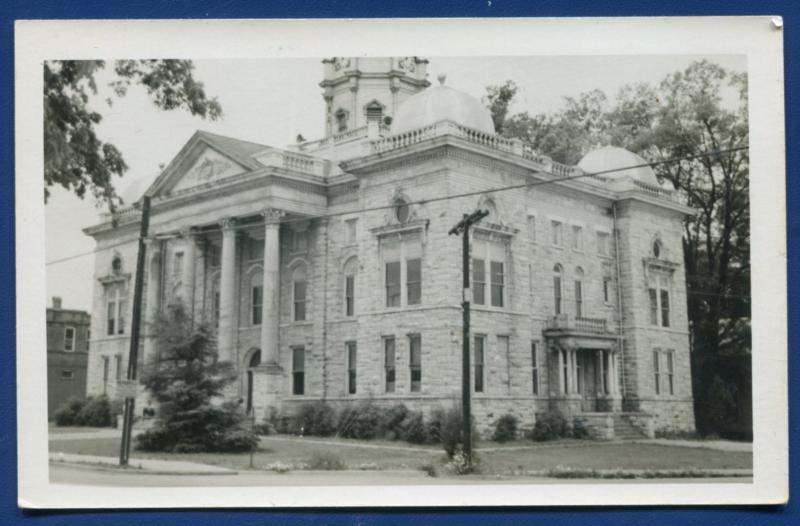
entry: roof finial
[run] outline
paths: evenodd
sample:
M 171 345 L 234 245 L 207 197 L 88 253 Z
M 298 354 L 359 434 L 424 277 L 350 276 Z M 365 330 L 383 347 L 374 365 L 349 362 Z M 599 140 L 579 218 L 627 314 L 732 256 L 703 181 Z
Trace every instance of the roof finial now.
M 440 73 L 437 77 L 438 82 L 439 80 L 440 85 L 444 85 L 446 80 L 447 75 L 444 73 Z

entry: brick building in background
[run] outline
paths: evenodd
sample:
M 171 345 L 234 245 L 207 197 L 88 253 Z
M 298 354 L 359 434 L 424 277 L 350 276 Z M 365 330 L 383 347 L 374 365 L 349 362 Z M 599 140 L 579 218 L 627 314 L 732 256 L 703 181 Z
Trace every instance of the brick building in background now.
M 514 413 L 529 427 L 540 413 L 551 411 L 586 419 L 599 435 L 694 429 L 685 282 L 681 237 L 683 217 L 692 212 L 644 166 L 590 177 L 582 174 L 641 165 L 645 161 L 622 148 L 604 147 L 588 153 L 577 166 L 564 166 L 536 153 L 528 144 L 496 135 L 490 113 L 478 100 L 441 82 L 429 88 L 426 60 L 415 57 L 337 58 L 324 60 L 325 137 L 282 149 L 198 131 L 154 181 L 135 180 L 126 195 L 128 203 L 152 195 L 151 236 L 147 246 L 142 357 L 145 367 L 158 361 L 158 350 L 147 328 L 159 311 L 180 300 L 196 317 L 216 325 L 220 358 L 234 362 L 240 374 L 236 393 L 259 420 L 272 408 L 291 410 L 300 403 L 321 399 L 338 405 L 370 400 L 380 404 L 402 403 L 425 412 L 459 398 L 461 382 L 461 241 L 446 233 L 463 215 L 480 207 L 491 212 L 475 229 L 472 246 L 472 346 L 474 413 L 481 430 L 505 413 Z M 132 206 L 84 230 L 97 241 L 89 393 L 113 392 L 128 350 L 132 290 L 140 212 Z M 527 188 L 497 192 L 492 189 L 527 184 Z
M 48 402 L 48 419 L 53 418 L 54 412 L 69 398 L 86 398 L 87 365 L 89 349 L 91 315 L 86 311 L 62 309 L 61 298 L 52 297 L 52 307 L 46 309 L 47 345 L 47 380 Z

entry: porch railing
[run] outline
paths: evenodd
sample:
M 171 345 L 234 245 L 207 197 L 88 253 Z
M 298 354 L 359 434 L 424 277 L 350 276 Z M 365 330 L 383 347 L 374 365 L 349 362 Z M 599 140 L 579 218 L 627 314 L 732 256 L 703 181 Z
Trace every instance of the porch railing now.
M 551 317 L 547 322 L 547 329 L 571 330 L 588 333 L 608 333 L 607 322 L 606 318 L 594 318 L 573 316 L 565 314 L 562 314 Z

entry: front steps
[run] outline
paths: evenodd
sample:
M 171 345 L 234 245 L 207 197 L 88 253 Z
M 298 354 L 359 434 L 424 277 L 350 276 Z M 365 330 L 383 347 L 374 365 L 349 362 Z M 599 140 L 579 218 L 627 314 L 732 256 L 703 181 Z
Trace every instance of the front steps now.
M 581 419 L 586 427 L 590 437 L 603 440 L 633 440 L 653 437 L 651 417 L 645 413 L 638 412 L 616 413 L 596 413 L 581 413 L 576 415 L 576 419 Z

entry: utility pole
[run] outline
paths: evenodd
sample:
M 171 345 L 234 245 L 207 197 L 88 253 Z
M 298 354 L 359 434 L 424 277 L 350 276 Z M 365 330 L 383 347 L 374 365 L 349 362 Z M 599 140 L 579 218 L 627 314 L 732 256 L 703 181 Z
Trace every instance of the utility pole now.
M 489 211 L 477 210 L 470 214 L 464 214 L 462 219 L 447 233 L 451 235 L 462 234 L 462 263 L 463 279 L 462 302 L 463 323 L 462 350 L 462 427 L 463 451 L 468 466 L 472 466 L 472 438 L 471 415 L 471 377 L 470 354 L 470 259 L 469 228 L 485 217 L 489 215 Z
M 127 466 L 130 452 L 136 388 L 139 340 L 141 320 L 141 310 L 143 279 L 146 252 L 145 241 L 148 234 L 150 207 L 150 196 L 144 196 L 142 203 L 142 213 L 139 237 L 132 312 L 132 321 L 129 356 L 125 397 L 122 436 L 119 462 L 121 466 Z

